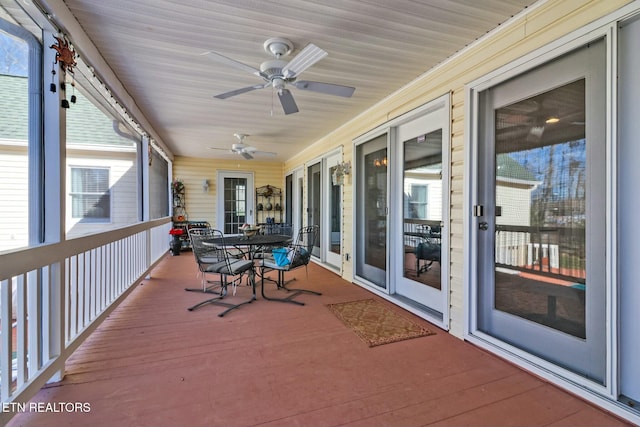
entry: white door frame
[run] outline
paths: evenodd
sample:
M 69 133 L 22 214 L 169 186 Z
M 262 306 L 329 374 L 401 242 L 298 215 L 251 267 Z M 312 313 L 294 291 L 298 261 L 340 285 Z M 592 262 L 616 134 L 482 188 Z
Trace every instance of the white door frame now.
M 428 317 L 444 329 L 449 329 L 449 258 L 450 190 L 450 94 L 446 94 L 428 103 L 416 111 L 406 115 L 397 126 L 392 147 L 396 165 L 391 185 L 392 207 L 389 220 L 392 237 L 390 244 L 390 251 L 391 273 L 395 280 L 391 280 L 389 292 L 401 294 L 436 312 Z M 428 133 L 436 129 L 442 129 L 442 203 L 441 258 L 440 267 L 441 289 L 438 290 L 411 280 L 404 277 L 404 194 L 403 190 L 404 180 L 404 149 L 403 144 L 408 134 L 415 136 Z
M 395 291 L 394 272 L 404 267 L 399 261 L 397 256 L 389 256 L 400 251 L 404 251 L 403 244 L 397 236 L 401 236 L 403 232 L 402 203 L 402 188 L 403 182 L 399 175 L 401 175 L 402 163 L 396 152 L 398 143 L 397 132 L 398 127 L 430 112 L 443 108 L 450 116 L 450 92 L 439 97 L 412 111 L 394 119 L 380 126 L 353 140 L 354 161 L 352 175 L 355 183 L 357 180 L 359 167 L 356 155 L 359 146 L 385 134 L 387 135 L 387 151 L 389 158 L 387 183 L 388 193 L 387 205 L 390 209 L 387 218 L 387 263 L 386 280 L 384 288 L 357 274 L 357 267 L 353 269 L 353 281 L 399 306 L 445 329 L 449 329 L 450 309 L 449 291 L 450 287 L 449 271 L 449 209 L 443 217 L 444 228 L 442 244 L 442 268 L 447 270 L 446 277 L 442 284 L 442 314 L 436 314 L 417 306 L 404 298 L 398 298 L 393 295 Z M 450 146 L 450 127 L 447 121 L 447 127 L 443 129 L 445 143 L 443 149 L 443 177 L 444 181 L 444 167 L 449 177 L 450 162 L 449 158 Z M 360 248 L 357 241 L 357 227 L 352 228 L 353 256 L 354 264 L 358 259 Z M 356 215 L 358 210 L 354 208 L 352 219 L 354 225 L 363 220 Z M 358 199 L 358 190 L 354 185 L 354 205 Z M 447 200 L 446 205 L 451 205 Z
M 367 265 L 364 259 L 366 246 L 364 232 L 364 219 L 358 215 L 364 212 L 367 194 L 362 194 L 364 185 L 362 180 L 364 172 L 360 154 L 361 150 L 365 150 L 364 156 L 379 150 L 386 149 L 388 157 L 390 150 L 390 142 L 395 129 L 389 128 L 386 124 L 376 128 L 353 140 L 353 156 L 352 175 L 353 185 L 352 234 L 353 250 L 352 259 L 353 264 L 352 277 L 353 282 L 366 288 L 379 295 L 389 299 L 389 290 L 390 274 L 388 250 L 390 238 L 388 217 L 388 213 L 385 216 L 385 247 L 387 248 L 385 256 L 385 271 L 380 270 L 377 266 Z M 387 196 L 385 203 L 388 212 L 389 201 L 390 176 L 393 164 L 389 164 L 386 176 L 386 188 Z M 385 137 L 384 144 L 373 140 Z M 376 148 L 371 149 L 369 144 L 374 144 Z M 377 279 L 382 283 L 374 283 Z M 358 271 L 361 266 L 363 271 Z
M 616 170 L 613 125 L 606 129 L 607 190 L 605 203 L 607 207 L 606 239 L 603 243 L 609 255 L 601 267 L 605 270 L 606 290 L 605 294 L 607 334 L 606 343 L 607 360 L 604 386 L 600 386 L 564 368 L 505 343 L 479 330 L 477 302 L 478 298 L 477 261 L 474 251 L 478 230 L 477 223 L 472 215 L 472 207 L 477 204 L 478 197 L 473 180 L 478 176 L 477 160 L 482 153 L 478 153 L 479 132 L 477 114 L 479 110 L 479 93 L 484 90 L 570 52 L 602 37 L 606 37 L 607 51 L 612 53 L 615 38 L 610 36 L 616 31 L 616 23 L 606 24 L 601 20 L 553 42 L 466 85 L 465 117 L 470 118 L 466 121 L 465 140 L 464 206 L 463 210 L 464 232 L 464 280 L 465 288 L 464 309 L 464 338 L 481 347 L 487 349 L 559 386 L 590 400 L 597 399 L 595 392 L 601 396 L 609 395 L 608 399 L 599 399 L 599 403 L 618 413 L 619 408 L 611 402 L 617 399 L 617 340 L 616 333 L 617 317 L 615 287 L 610 285 L 615 282 L 616 221 L 611 218 L 616 218 L 615 181 L 610 174 Z M 607 124 L 614 124 L 613 107 L 616 103 L 611 69 L 613 61 L 608 66 L 606 86 L 608 101 L 606 107 Z M 609 59 L 616 56 L 608 54 Z
M 319 243 L 320 251 L 319 256 L 315 259 L 339 272 L 342 272 L 342 259 L 341 255 L 335 254 L 329 250 L 331 241 L 330 228 L 330 216 L 326 210 L 330 205 L 329 201 L 330 193 L 331 177 L 329 173 L 329 168 L 334 166 L 334 162 L 342 160 L 342 147 L 339 147 L 311 160 L 305 163 L 304 171 L 308 171 L 309 167 L 318 164 L 320 165 L 320 205 L 319 207 L 320 217 L 319 221 L 320 225 Z M 307 202 L 309 197 L 308 174 L 306 175 Z M 309 209 L 308 202 L 305 208 Z M 342 241 L 342 235 L 340 240 Z
M 342 185 L 340 185 L 340 210 L 339 221 L 341 222 L 340 237 L 340 253 L 337 254 L 331 251 L 332 234 L 331 227 L 331 212 L 327 212 L 331 207 L 331 192 L 333 184 L 330 169 L 342 161 L 342 152 L 341 148 L 325 155 L 322 159 L 322 191 L 321 214 L 321 229 L 325 230 L 320 234 L 321 244 L 321 260 L 340 271 L 342 270 L 342 242 L 343 238 L 342 221 L 342 193 L 343 195 Z
M 286 176 L 292 176 L 292 181 L 291 208 L 292 210 L 291 215 L 292 223 L 290 224 L 295 237 L 297 232 L 302 226 L 304 221 L 303 217 L 304 207 L 304 200 L 301 192 L 304 188 L 304 168 L 300 167 L 286 173 Z M 302 178 L 302 184 L 300 181 Z M 288 198 L 288 195 L 284 196 Z
M 223 170 L 218 170 L 216 177 L 216 199 L 217 203 L 216 208 L 216 228 L 224 232 L 225 219 L 224 216 L 224 178 L 243 178 L 247 179 L 247 195 L 246 218 L 245 222 L 249 224 L 253 224 L 255 220 L 254 210 L 255 198 L 254 172 L 247 172 Z

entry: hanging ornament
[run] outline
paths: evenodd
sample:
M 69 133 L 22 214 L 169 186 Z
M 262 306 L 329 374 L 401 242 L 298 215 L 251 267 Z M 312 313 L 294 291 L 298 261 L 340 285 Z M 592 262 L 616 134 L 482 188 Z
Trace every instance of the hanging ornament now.
M 75 104 L 77 100 L 75 93 L 75 80 L 72 74 L 72 80 L 71 84 L 72 88 L 72 95 L 70 99 L 70 102 Z
M 60 63 L 60 68 L 65 72 L 72 74 L 74 73 L 74 68 L 76 65 L 75 57 L 76 59 L 76 52 L 70 47 L 69 43 L 65 38 L 61 38 L 54 36 L 57 42 L 49 47 L 56 50 L 55 63 Z
M 56 75 L 55 66 L 55 61 L 53 64 L 53 67 L 51 71 L 52 76 L 52 80 L 50 86 L 50 91 L 52 92 L 56 92 L 55 75 Z
M 66 98 L 66 86 L 65 82 L 62 82 L 60 86 L 61 92 L 64 92 L 64 97 L 61 102 L 61 107 L 64 108 L 69 108 L 70 105 L 67 99 Z
M 55 77 L 56 72 L 55 69 L 55 64 L 58 63 L 63 73 L 70 73 L 73 77 L 74 69 L 76 63 L 75 59 L 76 55 L 75 51 L 71 48 L 67 39 L 54 36 L 56 43 L 49 47 L 56 51 L 55 59 L 52 70 L 52 82 L 50 86 L 50 92 L 56 92 Z M 69 101 L 67 100 L 65 94 L 65 98 L 61 102 L 61 108 L 69 108 Z M 65 84 L 61 82 L 61 91 L 65 91 Z M 72 102 L 75 102 L 75 96 L 72 97 Z

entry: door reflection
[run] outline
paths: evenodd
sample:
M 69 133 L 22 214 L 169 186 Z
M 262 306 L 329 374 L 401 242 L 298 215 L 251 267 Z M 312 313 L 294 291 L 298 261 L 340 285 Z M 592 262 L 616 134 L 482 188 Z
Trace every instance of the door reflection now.
M 365 258 L 365 263 L 376 267 L 383 270 L 386 270 L 386 234 L 387 226 L 386 222 L 387 204 L 387 149 L 385 148 L 365 155 L 365 192 L 366 196 L 365 200 L 366 206 L 364 211 L 365 219 L 365 237 L 366 241 Z
M 442 186 L 442 130 L 440 129 L 403 142 L 404 159 L 403 172 L 403 197 L 404 263 L 404 277 L 437 289 L 441 289 L 440 261 L 441 257 Z

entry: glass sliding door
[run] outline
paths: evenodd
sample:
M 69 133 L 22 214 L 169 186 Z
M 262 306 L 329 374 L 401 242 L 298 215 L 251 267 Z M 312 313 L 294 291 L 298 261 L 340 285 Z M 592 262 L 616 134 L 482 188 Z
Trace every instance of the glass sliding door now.
M 604 41 L 599 41 L 540 67 L 479 93 L 480 123 L 478 149 L 477 204 L 474 208 L 476 241 L 478 329 L 511 345 L 600 384 L 604 383 L 606 364 L 605 277 L 606 243 L 606 165 L 605 144 L 606 54 Z
M 388 136 L 386 133 L 356 147 L 356 202 L 356 220 L 354 224 L 357 250 L 356 255 L 356 275 L 382 288 L 387 288 L 387 243 L 388 189 L 388 153 L 387 144 Z
M 307 177 L 308 183 L 307 187 L 308 191 L 307 204 L 307 225 L 315 225 L 319 227 L 319 235 L 321 236 L 323 231 L 321 224 L 321 196 L 322 192 L 321 183 L 321 161 L 312 165 L 307 168 Z M 322 239 L 318 239 L 315 244 L 312 251 L 312 255 L 320 258 L 321 244 Z

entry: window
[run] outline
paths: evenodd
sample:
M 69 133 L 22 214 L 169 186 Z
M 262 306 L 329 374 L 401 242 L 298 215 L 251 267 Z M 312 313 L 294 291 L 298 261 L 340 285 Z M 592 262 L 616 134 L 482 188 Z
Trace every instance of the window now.
M 428 186 L 419 184 L 410 184 L 410 191 L 408 201 L 408 212 L 410 213 L 410 217 L 413 218 L 427 219 Z
M 168 191 L 169 185 L 168 172 L 169 168 L 167 160 L 155 149 L 151 149 L 151 158 L 149 169 L 150 216 L 150 219 L 155 219 L 165 217 L 169 215 L 169 204 Z
M 68 95 L 75 94 L 76 102 L 70 104 L 70 108 L 66 109 L 66 156 L 68 175 L 67 183 L 66 238 L 70 238 L 108 231 L 138 222 L 142 214 L 140 185 L 142 181 L 139 173 L 142 137 L 139 133 L 119 117 L 119 113 L 106 104 L 94 87 L 77 72 L 75 86 L 71 87 Z M 161 177 L 158 185 L 165 185 Z M 163 167 L 162 162 L 157 162 L 159 167 Z M 158 203 L 163 203 L 164 199 L 158 199 Z M 165 186 L 163 190 L 167 192 L 169 187 Z M 151 176 L 156 172 L 150 171 Z
M 111 198 L 109 186 L 109 169 L 105 168 L 71 167 L 71 180 L 72 218 L 77 218 L 89 221 L 100 222 L 106 222 L 110 221 Z
M 246 214 L 245 210 L 246 208 L 246 184 L 242 183 L 236 183 L 235 186 L 235 192 L 236 214 L 240 217 L 244 217 Z
M 28 246 L 30 229 L 29 222 L 29 155 L 29 120 L 38 121 L 41 117 L 30 117 L 29 90 L 32 83 L 30 75 L 34 70 L 29 69 L 29 55 L 30 41 L 0 30 L 0 102 L 0 202 L 4 208 L 0 211 L 0 251 L 9 250 Z M 7 22 L 3 21 L 5 29 L 11 25 Z

